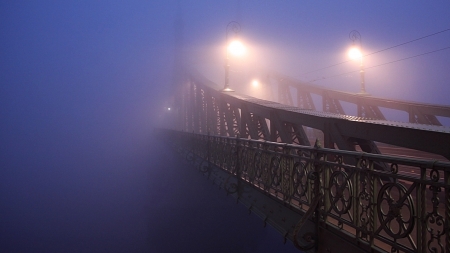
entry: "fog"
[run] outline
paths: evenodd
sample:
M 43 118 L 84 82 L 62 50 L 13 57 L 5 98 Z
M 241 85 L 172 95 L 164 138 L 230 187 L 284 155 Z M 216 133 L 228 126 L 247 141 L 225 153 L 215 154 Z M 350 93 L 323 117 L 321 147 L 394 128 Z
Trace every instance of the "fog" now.
M 448 3 L 370 3 L 349 0 L 345 4 L 296 1 L 118 1 L 49 1 L 3 1 L 0 7 L 0 252 L 279 252 L 296 252 L 291 242 L 283 246 L 282 236 L 269 227 L 263 229 L 263 223 L 194 170 L 177 159 L 154 129 L 158 124 L 157 119 L 169 99 L 174 80 L 175 52 L 182 46 L 183 62 L 200 70 L 205 76 L 218 83 L 223 82 L 223 50 L 226 24 L 234 19 L 242 24 L 241 38 L 249 45 L 249 58 L 241 62 L 233 60 L 232 73 L 250 72 L 257 68 L 273 69 L 303 80 L 312 80 L 334 73 L 301 74 L 340 61 L 349 45 L 348 33 L 355 28 L 362 34 L 363 44 L 369 52 L 381 49 L 449 28 Z M 366 73 L 367 89 L 373 95 L 447 104 L 450 55 L 448 50 L 374 70 Z M 418 54 L 449 46 L 450 36 L 448 32 L 413 45 L 374 56 L 370 65 Z M 325 79 L 317 84 L 346 91 L 358 91 L 358 78 L 348 76 L 341 79 Z M 177 17 L 182 20 L 182 35 L 177 42 L 174 23 Z

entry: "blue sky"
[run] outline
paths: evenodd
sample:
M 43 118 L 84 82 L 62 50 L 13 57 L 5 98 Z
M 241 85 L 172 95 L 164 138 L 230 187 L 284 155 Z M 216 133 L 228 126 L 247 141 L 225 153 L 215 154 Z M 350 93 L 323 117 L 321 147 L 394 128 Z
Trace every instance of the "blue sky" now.
M 197 225 L 178 218 L 186 213 L 215 220 L 247 224 L 243 231 L 254 236 L 243 239 L 225 229 L 223 238 L 209 238 L 209 243 L 225 244 L 229 241 L 248 241 L 239 245 L 249 252 L 263 252 L 259 244 L 274 240 L 273 244 L 265 245 L 266 253 L 283 245 L 277 234 L 257 226 L 252 230 L 244 230 L 259 223 L 241 207 L 221 208 L 229 199 L 202 194 L 210 183 L 192 189 L 191 195 L 183 195 L 186 189 L 168 187 L 182 181 L 173 168 L 184 166 L 174 162 L 158 142 L 151 129 L 170 92 L 173 79 L 174 53 L 174 26 L 178 1 L 46 1 L 4 1 L 0 3 L 0 232 L 0 247 L 13 252 L 72 252 L 122 251 L 136 245 L 135 252 L 149 251 L 150 244 L 163 253 L 167 242 L 162 238 L 178 228 L 174 221 L 183 223 L 183 232 L 201 235 L 221 228 L 221 223 Z M 237 73 L 259 68 L 273 69 L 302 80 L 313 80 L 359 68 L 351 63 L 325 71 L 306 74 L 303 73 L 346 60 L 346 51 L 351 43 L 348 37 L 349 32 L 356 29 L 361 33 L 363 49 L 372 52 L 450 28 L 449 1 L 274 1 L 233 1 L 179 1 L 183 26 L 183 45 L 186 62 L 199 68 L 207 77 L 218 83 L 222 82 L 226 24 L 232 20 L 240 21 L 242 28 L 240 36 L 249 48 L 249 58 L 232 61 L 232 70 Z M 367 70 L 365 86 L 372 95 L 448 105 L 450 50 Z M 450 31 L 365 58 L 366 67 L 419 54 L 450 46 Z M 357 74 L 337 78 L 320 80 L 314 83 L 339 90 L 358 92 L 359 83 Z M 168 200 L 182 198 L 193 205 L 189 207 Z M 214 206 L 209 209 L 201 206 L 205 201 Z M 229 211 L 232 218 L 222 218 Z

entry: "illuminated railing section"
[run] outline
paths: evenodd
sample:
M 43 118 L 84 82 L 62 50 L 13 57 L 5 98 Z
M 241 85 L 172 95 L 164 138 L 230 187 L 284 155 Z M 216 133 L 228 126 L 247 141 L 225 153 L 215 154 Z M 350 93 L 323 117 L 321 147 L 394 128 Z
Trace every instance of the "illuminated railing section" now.
M 199 159 L 200 169 L 203 173 L 207 174 L 212 165 L 224 169 L 232 176 L 240 179 L 239 182 L 250 184 L 271 197 L 304 213 L 311 207 L 313 202 L 319 200 L 315 213 L 314 219 L 321 226 L 336 232 L 343 232 L 358 244 L 381 251 L 394 252 L 450 252 L 449 222 L 450 218 L 450 163 L 418 160 L 408 158 L 320 148 L 318 144 L 314 147 L 294 145 L 247 139 L 213 136 L 167 130 L 177 146 L 186 151 L 185 155 L 190 160 Z M 381 171 L 373 169 L 378 162 L 390 165 L 391 171 Z M 230 184 L 225 187 L 228 192 L 239 192 L 239 184 Z M 403 168 L 418 170 L 419 174 L 407 174 Z

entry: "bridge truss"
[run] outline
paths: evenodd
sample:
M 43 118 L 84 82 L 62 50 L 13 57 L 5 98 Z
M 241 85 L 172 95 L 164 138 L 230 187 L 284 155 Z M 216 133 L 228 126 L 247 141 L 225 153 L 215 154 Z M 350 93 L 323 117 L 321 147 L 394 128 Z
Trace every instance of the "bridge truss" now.
M 178 147 L 180 152 L 242 203 L 276 228 L 288 239 L 301 249 L 323 252 L 335 252 L 336 246 L 340 244 L 339 250 L 375 252 L 450 252 L 450 163 L 439 161 L 428 161 L 382 155 L 377 147 L 376 141 L 450 157 L 450 130 L 446 127 L 413 123 L 394 123 L 381 119 L 370 119 L 331 112 L 320 112 L 259 99 L 236 93 L 219 92 L 217 85 L 195 73 L 189 75 L 189 81 L 177 92 L 174 115 L 170 122 L 172 131 L 166 132 Z M 305 130 L 307 126 L 324 134 L 323 146 L 318 142 L 312 147 Z M 419 174 L 402 173 L 402 168 L 415 169 Z M 356 152 L 356 145 L 364 152 Z
M 300 108 L 317 110 L 312 100 L 312 94 L 317 95 L 321 97 L 323 111 L 346 115 L 341 102 L 346 102 L 357 106 L 357 117 L 369 118 L 374 119 L 387 120 L 381 109 L 383 108 L 396 110 L 408 113 L 408 119 L 410 123 L 414 123 L 440 126 L 443 124 L 439 121 L 438 117 L 450 118 L 450 106 L 434 104 L 417 103 L 417 102 L 388 99 L 370 96 L 364 96 L 364 94 L 344 92 L 313 85 L 299 81 L 287 76 L 277 73 L 270 73 L 268 82 L 271 81 L 277 84 L 278 88 L 278 101 L 283 104 L 291 105 L 295 105 Z

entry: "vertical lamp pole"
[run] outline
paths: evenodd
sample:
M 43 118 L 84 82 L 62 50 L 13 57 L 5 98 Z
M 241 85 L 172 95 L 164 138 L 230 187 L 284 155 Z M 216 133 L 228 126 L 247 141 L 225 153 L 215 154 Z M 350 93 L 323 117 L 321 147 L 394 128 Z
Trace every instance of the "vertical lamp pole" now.
M 368 94 L 365 89 L 365 82 L 364 71 L 363 56 L 361 50 L 360 52 L 362 45 L 361 40 L 361 36 L 359 32 L 355 30 L 351 31 L 349 35 L 350 41 L 351 39 L 354 46 L 357 41 L 359 41 L 359 50 L 355 48 L 354 47 L 353 57 L 351 56 L 354 60 L 359 58 L 360 62 L 360 78 L 361 82 L 360 87 L 361 85 L 359 94 L 365 95 L 369 95 Z
M 234 91 L 229 86 L 229 67 L 230 69 L 229 60 L 229 49 L 228 34 L 230 30 L 234 33 L 236 34 L 240 32 L 241 28 L 240 24 L 239 23 L 235 21 L 232 21 L 227 25 L 226 30 L 226 49 L 225 68 L 225 82 L 223 92 L 230 92 Z

